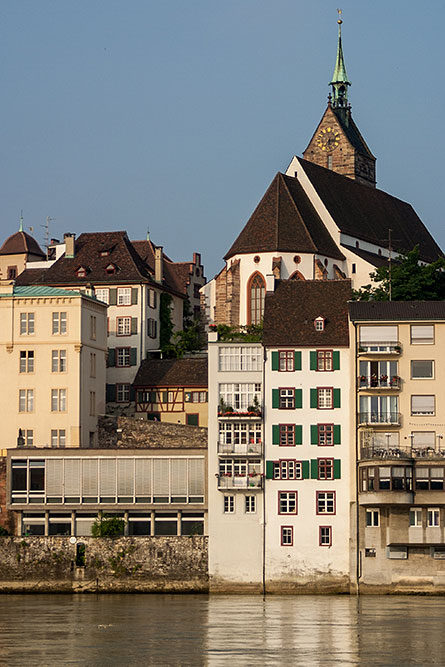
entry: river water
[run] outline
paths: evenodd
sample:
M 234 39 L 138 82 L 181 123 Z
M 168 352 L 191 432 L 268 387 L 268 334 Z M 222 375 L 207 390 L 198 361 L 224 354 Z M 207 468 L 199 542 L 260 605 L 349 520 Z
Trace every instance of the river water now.
M 264 603 L 261 597 L 247 596 L 165 595 L 136 594 L 45 595 L 0 595 L 0 665 L 29 666 L 77 665 L 86 666 L 145 665 L 160 667 L 189 665 L 218 667 L 229 665 L 233 667 L 276 665 L 318 666 L 323 665 L 445 665 L 445 597 L 363 596 L 359 598 L 344 596 L 270 596 Z

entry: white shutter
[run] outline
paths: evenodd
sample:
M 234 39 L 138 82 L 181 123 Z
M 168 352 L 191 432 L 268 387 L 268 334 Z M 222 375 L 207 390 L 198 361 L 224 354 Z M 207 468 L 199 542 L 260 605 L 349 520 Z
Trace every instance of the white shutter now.
M 169 483 L 169 475 L 170 459 L 154 459 L 153 462 L 154 473 L 153 478 L 153 496 L 168 496 L 170 484 Z
M 117 492 L 118 496 L 134 496 L 134 458 L 121 458 L 117 460 Z
M 434 414 L 435 408 L 435 399 L 434 395 L 413 395 L 411 398 L 411 408 L 412 414 Z
M 434 342 L 434 325 L 411 325 L 411 342 L 417 344 L 430 344 Z
M 171 459 L 171 496 L 187 496 L 187 458 L 178 458 L 176 459 Z
M 112 459 L 99 459 L 100 475 L 100 497 L 109 496 L 116 496 L 116 461 L 113 457 Z
M 46 495 L 52 497 L 61 497 L 63 493 L 63 459 L 58 459 L 48 458 L 46 461 Z
M 82 496 L 98 496 L 98 459 L 82 459 Z
M 152 471 L 152 459 L 136 459 L 135 466 L 135 496 L 152 496 L 152 491 L 151 475 Z
M 426 447 L 435 448 L 435 439 L 436 437 L 435 432 L 413 432 L 413 447 L 417 448 L 421 448 Z
M 398 340 L 398 326 L 360 326 L 360 342 L 363 343 L 377 342 L 396 343 Z
M 80 459 L 65 459 L 64 464 L 64 479 L 65 497 L 78 497 L 81 495 L 80 490 L 80 479 L 81 463 Z
M 196 496 L 194 495 L 204 496 L 204 459 L 188 459 L 188 471 L 189 493 L 190 496 Z

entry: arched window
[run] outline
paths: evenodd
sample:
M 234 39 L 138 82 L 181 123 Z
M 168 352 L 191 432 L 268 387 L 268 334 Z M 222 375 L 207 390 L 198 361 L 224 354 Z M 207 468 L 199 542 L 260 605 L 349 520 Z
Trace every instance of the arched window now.
M 289 277 L 290 280 L 305 280 L 305 278 L 301 272 L 297 270 L 296 271 L 292 273 Z
M 248 309 L 249 307 L 248 320 L 248 324 L 259 324 L 263 321 L 265 292 L 265 281 L 261 274 L 255 273 L 251 278 L 249 282 L 248 293 Z

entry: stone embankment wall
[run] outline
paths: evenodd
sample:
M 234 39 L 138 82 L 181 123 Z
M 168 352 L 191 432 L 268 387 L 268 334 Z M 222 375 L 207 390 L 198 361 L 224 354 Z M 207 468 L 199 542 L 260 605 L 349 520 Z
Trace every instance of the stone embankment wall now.
M 157 536 L 150 537 L 102 538 L 80 538 L 73 545 L 68 537 L 0 537 L 0 593 L 13 592 L 208 592 L 208 538 L 201 536 Z M 85 566 L 78 564 L 82 549 L 80 545 L 85 545 Z
M 0 456 L 0 527 L 10 532 L 12 529 L 12 520 L 11 513 L 7 510 L 6 501 L 6 466 L 7 460 L 5 456 Z
M 178 424 L 173 424 L 126 417 L 105 416 L 99 419 L 98 438 L 98 447 L 106 449 L 115 448 L 128 448 L 135 449 L 140 448 L 144 449 L 148 448 L 167 449 L 179 448 L 184 449 L 207 449 L 207 428 Z

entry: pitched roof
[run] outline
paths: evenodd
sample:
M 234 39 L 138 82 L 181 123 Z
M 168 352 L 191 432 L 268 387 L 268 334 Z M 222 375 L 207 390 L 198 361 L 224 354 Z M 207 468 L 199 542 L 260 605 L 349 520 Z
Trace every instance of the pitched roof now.
M 35 239 L 27 233 L 22 231 L 17 231 L 6 239 L 0 249 L 0 255 L 21 254 L 30 254 L 40 256 L 43 258 L 46 257 L 44 253 Z
M 388 266 L 388 258 L 385 256 L 370 252 L 360 248 L 358 248 L 344 244 L 342 244 L 342 248 L 343 247 L 371 264 L 376 267 Z M 392 261 L 393 263 L 397 260 L 393 257 Z
M 349 303 L 349 309 L 351 321 L 368 320 L 394 321 L 407 320 L 445 320 L 445 301 L 355 301 Z
M 186 291 L 174 267 L 175 265 L 167 255 L 163 254 L 163 286 L 178 292 L 183 293 Z M 155 250 L 157 246 L 152 241 L 146 240 L 132 241 L 133 247 L 148 267 L 152 278 L 155 274 Z
M 153 359 L 143 360 L 133 383 L 136 386 L 158 386 L 207 387 L 208 383 L 208 361 L 207 356 L 203 357 L 176 359 Z
M 418 243 L 421 259 L 425 261 L 433 261 L 443 253 L 410 204 L 394 197 L 378 189 L 363 185 L 347 177 L 303 159 L 298 158 L 309 179 L 335 222 L 343 233 L 388 248 L 388 230 L 392 229 L 392 248 L 397 251 L 409 251 Z
M 266 293 L 263 330 L 263 343 L 267 346 L 345 346 L 349 345 L 348 322 L 348 302 L 351 298 L 351 282 L 347 280 L 322 280 L 302 281 L 286 280 L 280 282 L 275 291 Z M 314 320 L 321 315 L 325 320 L 325 326 L 323 331 L 315 331 Z
M 346 137 L 350 143 L 357 151 L 359 153 L 375 160 L 375 158 L 366 143 L 352 117 L 349 109 L 339 108 L 332 109 L 332 110 L 340 124 L 343 131 Z
M 252 215 L 224 258 L 226 260 L 237 254 L 260 252 L 286 252 L 319 253 L 340 260 L 345 258 L 327 230 L 308 198 L 302 187 L 296 178 L 278 172 Z

